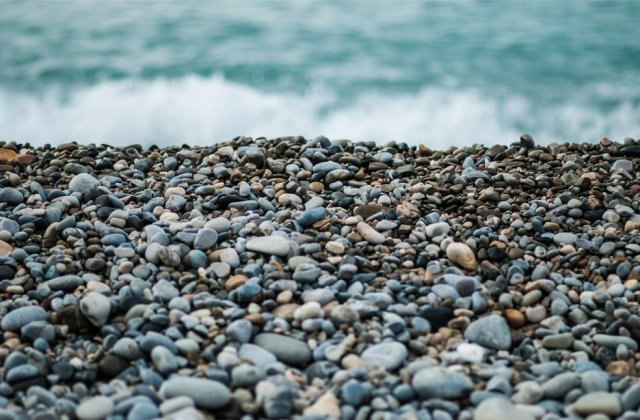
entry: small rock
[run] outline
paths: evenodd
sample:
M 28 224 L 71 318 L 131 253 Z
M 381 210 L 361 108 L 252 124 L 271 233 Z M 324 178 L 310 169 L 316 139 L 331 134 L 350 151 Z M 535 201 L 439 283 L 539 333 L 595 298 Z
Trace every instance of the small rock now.
M 476 258 L 472 250 L 465 244 L 455 242 L 457 243 L 451 243 L 446 249 L 446 254 L 448 259 L 453 262 L 457 264 L 463 268 L 467 270 L 476 270 Z
M 5 331 L 20 331 L 23 326 L 35 321 L 43 321 L 47 320 L 48 316 L 47 312 L 42 308 L 38 306 L 27 306 L 12 310 L 12 311 L 5 315 L 0 323 L 0 327 Z
M 512 341 L 509 326 L 503 317 L 498 315 L 490 315 L 472 322 L 465 331 L 464 336 L 467 340 L 495 350 L 508 350 L 511 346 Z
M 359 222 L 357 226 L 357 230 L 364 239 L 371 244 L 382 244 L 386 239 L 384 235 L 376 230 L 368 224 L 364 222 Z
M 509 401 L 503 398 L 497 397 L 486 399 L 479 404 L 474 413 L 473 420 L 535 420 L 535 417 L 531 414 L 523 410 L 517 408 Z
M 283 256 L 287 256 L 289 253 L 289 244 L 287 240 L 279 236 L 271 235 L 273 236 L 257 237 L 251 239 L 246 242 L 246 247 L 248 250 L 272 255 Z
M 190 397 L 198 407 L 205 409 L 217 409 L 223 407 L 229 403 L 231 399 L 231 395 L 229 389 L 224 385 L 216 381 L 200 378 L 180 376 L 174 376 L 162 384 L 159 392 L 165 399 L 182 396 Z
M 402 343 L 396 342 L 386 342 L 371 346 L 364 351 L 361 356 L 362 360 L 371 365 L 381 367 L 389 371 L 393 371 L 399 368 L 404 363 L 407 358 L 408 354 L 406 347 Z
M 622 411 L 622 406 L 619 395 L 604 392 L 594 392 L 582 396 L 572 405 L 572 409 L 579 415 L 588 416 L 592 414 L 604 414 L 610 416 L 618 416 Z
M 452 371 L 443 367 L 438 366 L 422 369 L 415 373 L 412 380 L 412 385 L 416 393 L 422 398 L 426 399 L 433 398 L 456 399 L 461 398 L 469 394 L 473 388 L 473 382 L 464 374 Z
M 81 299 L 79 307 L 81 311 L 94 326 L 100 327 L 107 322 L 111 309 L 111 303 L 107 297 L 97 292 L 91 292 Z
M 98 187 L 100 183 L 96 178 L 91 175 L 87 173 L 81 173 L 74 176 L 69 183 L 69 189 L 71 192 L 75 192 L 84 194 Z
M 311 353 L 306 343 L 288 336 L 271 333 L 263 333 L 258 335 L 254 339 L 254 344 L 262 347 L 277 357 L 282 362 L 297 366 L 305 366 L 311 359 Z
M 77 407 L 76 412 L 77 417 L 81 420 L 99 420 L 104 419 L 111 415 L 114 409 L 113 401 L 109 397 L 103 396 L 97 396 L 84 401 Z

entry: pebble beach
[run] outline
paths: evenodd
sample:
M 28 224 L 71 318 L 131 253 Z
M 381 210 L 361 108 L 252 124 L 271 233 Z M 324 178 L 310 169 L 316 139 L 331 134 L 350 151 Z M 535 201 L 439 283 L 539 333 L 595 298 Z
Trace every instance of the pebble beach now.
M 0 419 L 274 419 L 479 420 L 640 418 L 640 311 L 640 141 L 538 144 L 525 134 L 508 145 L 476 145 L 439 150 L 397 142 L 384 144 L 318 137 L 238 138 L 209 146 L 141 147 L 68 143 L 38 147 L 5 142 L 0 150 Z

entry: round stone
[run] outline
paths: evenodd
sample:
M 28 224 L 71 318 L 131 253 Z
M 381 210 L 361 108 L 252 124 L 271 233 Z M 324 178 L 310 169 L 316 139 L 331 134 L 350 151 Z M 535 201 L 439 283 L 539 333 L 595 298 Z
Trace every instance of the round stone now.
M 90 292 L 80 300 L 80 310 L 94 326 L 99 327 L 103 325 L 107 322 L 111 309 L 111 303 L 109 299 L 101 293 L 95 292 Z
M 75 192 L 84 194 L 94 189 L 100 185 L 100 182 L 96 178 L 89 174 L 85 173 L 81 173 L 74 176 L 69 183 L 69 189 L 71 192 Z
M 490 315 L 472 322 L 465 331 L 464 335 L 465 339 L 491 349 L 500 350 L 508 350 L 511 346 L 512 341 L 509 326 L 503 317 L 499 315 Z
M 371 366 L 381 367 L 386 370 L 393 371 L 401 367 L 407 358 L 408 352 L 406 348 L 402 343 L 396 342 L 386 342 L 371 346 L 364 351 L 361 355 L 361 358 Z
M 456 242 L 457 243 L 451 243 L 446 249 L 446 254 L 448 259 L 453 262 L 457 264 L 463 268 L 467 270 L 476 270 L 476 258 L 473 252 L 469 246 L 465 244 Z
M 426 399 L 433 398 L 456 399 L 461 398 L 469 394 L 473 388 L 473 383 L 467 376 L 462 373 L 455 372 L 442 367 L 431 367 L 420 370 L 415 373 L 412 380 L 412 385 L 416 393 L 422 398 Z
M 101 420 L 110 416 L 114 409 L 114 403 L 109 397 L 103 396 L 97 396 L 84 401 L 77 407 L 76 412 L 77 417 L 81 420 Z

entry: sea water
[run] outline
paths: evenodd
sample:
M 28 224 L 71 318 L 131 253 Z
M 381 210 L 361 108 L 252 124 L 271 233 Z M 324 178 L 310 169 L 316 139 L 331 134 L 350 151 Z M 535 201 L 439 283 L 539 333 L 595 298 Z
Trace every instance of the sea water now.
M 640 135 L 640 1 L 577 1 L 557 2 L 540 0 L 528 2 L 470 1 L 351 2 L 289 1 L 265 2 L 121 2 L 103 1 L 45 2 L 1 1 L 0 6 L 0 140 L 41 144 L 68 141 L 143 145 L 208 144 L 242 135 L 259 136 L 314 135 L 384 142 L 393 140 L 439 148 L 476 143 L 511 143 L 523 132 L 531 132 L 537 141 L 597 141 L 604 136 L 617 140 Z

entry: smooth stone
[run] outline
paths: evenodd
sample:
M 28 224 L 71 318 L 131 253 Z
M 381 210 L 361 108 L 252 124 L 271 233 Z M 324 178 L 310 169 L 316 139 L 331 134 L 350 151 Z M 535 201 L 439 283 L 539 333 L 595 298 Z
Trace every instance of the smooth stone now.
M 594 392 L 581 396 L 572 406 L 572 410 L 581 415 L 587 416 L 595 413 L 604 414 L 610 416 L 618 416 L 623 410 L 619 395 L 605 392 Z
M 127 420 L 146 420 L 156 418 L 158 417 L 159 411 L 157 407 L 150 402 L 140 402 L 133 406 L 133 407 L 129 412 L 127 416 Z
M 45 321 L 34 321 L 27 324 L 20 329 L 22 339 L 28 339 L 34 341 L 39 338 L 44 338 L 47 342 L 52 343 L 55 339 L 55 330 L 54 326 Z
M 467 270 L 475 270 L 477 265 L 476 258 L 473 252 L 469 246 L 465 244 L 457 242 L 453 242 L 446 249 L 446 254 L 448 259 L 453 262 L 457 264 L 463 268 Z
M 159 373 L 163 374 L 167 374 L 176 371 L 178 368 L 178 362 L 174 354 L 169 350 L 165 347 L 161 346 L 157 346 L 152 349 L 151 354 L 151 358 L 155 366 Z
M 625 410 L 636 410 L 640 405 L 640 382 L 636 382 L 636 383 L 628 388 L 622 395 L 621 399 L 623 406 Z
M 215 230 L 211 229 L 204 228 L 199 230 L 194 240 L 194 244 L 193 245 L 195 249 L 202 250 L 206 250 L 212 248 L 217 242 L 218 238 L 218 234 Z
M 357 225 L 357 229 L 360 234 L 365 240 L 371 244 L 382 244 L 386 239 L 384 235 L 376 230 L 368 224 L 364 222 L 359 222 Z
M 18 190 L 12 187 L 7 187 L 0 189 L 0 203 L 7 203 L 13 205 L 21 204 L 24 200 L 22 193 Z
M 633 170 L 633 164 L 631 161 L 624 159 L 619 159 L 615 161 L 611 167 L 610 172 L 614 172 L 618 170 L 619 169 L 623 169 L 627 172 L 631 173 Z
M 368 347 L 361 355 L 362 360 L 373 366 L 383 367 L 386 370 L 393 371 L 399 368 L 404 363 L 408 356 L 408 352 L 406 348 L 402 343 L 396 342 L 384 342 Z
M 340 407 L 339 402 L 335 395 L 332 391 L 328 391 L 323 394 L 311 405 L 304 409 L 304 416 L 314 416 L 326 418 L 336 419 L 340 417 Z
M 204 227 L 208 229 L 212 229 L 219 233 L 228 232 L 231 227 L 231 223 L 229 219 L 225 217 L 217 217 L 205 223 Z
M 511 346 L 512 342 L 510 329 L 505 319 L 499 315 L 490 315 L 472 322 L 467 328 L 464 333 L 465 339 L 491 349 L 498 350 L 508 350 Z
M 497 397 L 486 399 L 479 404 L 476 409 L 473 416 L 473 420 L 535 420 L 535 416 L 526 411 L 519 409 L 506 399 Z
M 306 210 L 299 214 L 298 221 L 303 227 L 307 227 L 312 225 L 325 217 L 326 213 L 325 209 L 321 207 L 317 207 L 312 209 Z
M 317 164 L 313 166 L 313 172 L 329 172 L 338 169 L 342 169 L 342 167 L 339 163 L 331 161 L 326 161 Z
M 470 393 L 473 389 L 473 382 L 465 375 L 461 373 L 455 372 L 440 366 L 430 367 L 417 371 L 414 375 L 412 381 L 412 385 L 415 391 L 421 398 L 426 399 L 432 398 L 455 399 L 464 397 Z
M 79 276 L 73 275 L 64 275 L 44 282 L 44 286 L 45 285 L 54 291 L 62 290 L 63 291 L 70 291 L 74 289 L 85 282 Z
M 445 222 L 436 222 L 438 223 L 433 223 L 426 226 L 425 231 L 426 235 L 430 238 L 448 234 L 450 230 L 450 225 Z
M 94 189 L 100 185 L 100 182 L 96 178 L 89 174 L 85 173 L 81 173 L 73 177 L 69 183 L 69 189 L 71 192 L 75 192 L 84 194 Z
M 561 232 L 556 234 L 555 234 L 553 238 L 555 244 L 560 246 L 563 245 L 572 245 L 576 243 L 577 237 L 575 234 L 568 232 Z
M 609 335 L 603 334 L 596 334 L 593 338 L 594 342 L 599 345 L 610 349 L 615 350 L 619 345 L 623 345 L 634 351 L 638 351 L 638 345 L 636 341 L 630 337 Z
M 0 323 L 0 327 L 5 331 L 12 331 L 16 332 L 21 330 L 21 328 L 35 321 L 46 321 L 48 317 L 47 312 L 42 308 L 38 306 L 27 306 L 15 309 L 5 315 Z
M 569 349 L 573 344 L 574 338 L 572 333 L 562 333 L 560 334 L 555 334 L 547 336 L 543 338 L 542 343 L 543 347 L 550 349 Z
M 163 383 L 159 391 L 160 395 L 166 399 L 183 396 L 191 398 L 198 407 L 205 409 L 217 409 L 223 407 L 229 403 L 231 399 L 231 394 L 228 388 L 221 383 L 211 380 L 200 378 L 178 376 L 174 376 Z
M 546 398 L 561 398 L 572 389 L 576 388 L 580 383 L 580 377 L 577 373 L 568 372 L 566 373 L 561 373 L 542 384 L 542 389 Z
M 233 388 L 244 387 L 250 387 L 265 378 L 265 374 L 264 369 L 252 365 L 244 364 L 239 366 L 234 367 L 231 373 L 231 384 Z
M 228 325 L 226 331 L 228 336 L 231 341 L 242 343 L 247 343 L 251 340 L 252 332 L 252 325 L 250 321 L 243 319 L 233 321 Z
M 238 352 L 238 356 L 243 359 L 249 360 L 252 363 L 257 366 L 265 367 L 272 364 L 277 362 L 276 356 L 271 352 L 257 345 L 249 343 L 246 343 L 241 346 Z
M 288 242 L 284 237 L 272 235 L 273 236 L 257 237 L 250 239 L 246 242 L 246 247 L 248 250 L 271 255 L 284 256 L 288 256 L 290 247 Z
M 111 309 L 111 303 L 109 299 L 101 293 L 95 292 L 90 292 L 80 300 L 80 304 L 79 306 L 81 311 L 94 326 L 99 327 L 103 325 L 107 322 Z
M 297 366 L 303 366 L 309 363 L 311 359 L 311 352 L 306 343 L 291 337 L 273 333 L 261 333 L 254 338 L 253 343 L 265 349 L 276 356 L 279 360 L 285 363 Z
M 117 340 L 111 350 L 115 355 L 128 360 L 133 360 L 138 359 L 141 355 L 140 347 L 137 342 L 133 339 L 129 337 L 124 337 Z
M 6 374 L 6 381 L 11 384 L 35 378 L 41 376 L 40 372 L 37 367 L 31 364 L 21 364 L 23 365 L 16 366 L 8 370 Z
M 110 397 L 103 396 L 97 396 L 84 401 L 77 407 L 76 412 L 77 417 L 81 420 L 99 420 L 104 419 L 111 415 L 114 409 L 114 404 Z

